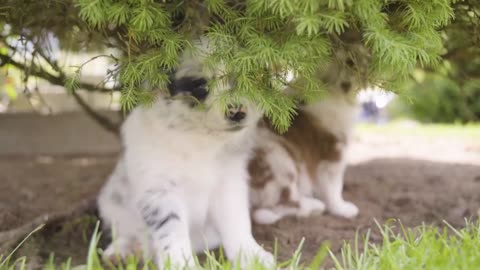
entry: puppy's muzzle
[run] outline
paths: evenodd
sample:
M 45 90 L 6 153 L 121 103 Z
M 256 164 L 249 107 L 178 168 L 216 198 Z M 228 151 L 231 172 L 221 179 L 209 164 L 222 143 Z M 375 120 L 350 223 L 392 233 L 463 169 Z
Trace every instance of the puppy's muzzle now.
M 245 119 L 247 115 L 245 106 L 244 106 L 240 104 L 235 104 L 237 105 L 228 105 L 228 110 L 226 114 L 226 118 L 235 123 L 241 123 L 243 119 Z

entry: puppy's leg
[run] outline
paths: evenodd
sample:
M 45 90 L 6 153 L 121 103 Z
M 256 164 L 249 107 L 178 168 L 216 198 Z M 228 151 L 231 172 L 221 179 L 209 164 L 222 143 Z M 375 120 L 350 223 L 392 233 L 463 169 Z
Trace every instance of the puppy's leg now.
M 296 182 L 292 182 L 288 187 L 283 187 L 277 202 L 274 206 L 266 207 L 262 207 L 254 210 L 252 216 L 254 221 L 258 224 L 271 224 L 275 223 L 281 219 L 288 216 L 305 217 L 323 213 L 325 209 L 325 205 L 321 200 L 306 196 L 300 193 Z
M 189 232 L 187 210 L 185 201 L 180 190 L 171 185 L 162 188 L 148 189 L 141 193 L 137 200 L 137 206 L 146 225 L 151 239 L 152 248 L 156 258 L 157 267 L 162 268 L 169 257 L 171 264 L 179 267 L 190 266 L 194 265 L 192 253 L 191 242 L 189 236 Z
M 125 173 L 123 161 L 121 158 L 105 185 L 102 189 L 98 197 L 97 202 L 103 228 L 112 232 L 112 241 L 103 253 L 103 259 L 112 262 L 118 262 L 124 259 L 129 255 L 140 255 L 142 252 L 142 244 L 137 237 L 138 232 L 145 228 L 142 224 L 141 219 L 135 211 L 131 209 L 129 198 L 125 191 L 131 187 Z
M 326 207 L 324 203 L 318 199 L 306 196 L 303 196 L 299 198 L 299 209 L 297 212 L 297 216 L 300 217 L 306 217 L 320 215 L 324 212 Z
M 289 208 L 293 210 L 283 210 L 284 213 L 294 210 L 294 214 L 298 217 L 308 217 L 312 215 L 317 215 L 322 214 L 325 210 L 325 204 L 321 201 L 315 198 L 313 198 L 302 193 L 299 188 L 299 180 L 291 182 L 288 188 L 289 192 L 283 192 L 283 201 L 281 205 L 282 206 L 287 209 Z
M 315 198 L 305 196 L 301 196 L 298 201 L 285 204 L 281 204 L 271 207 L 259 208 L 254 210 L 252 217 L 256 224 L 271 224 L 275 223 L 281 219 L 285 217 L 294 216 L 303 218 L 315 215 L 319 215 L 323 213 L 325 209 L 325 204 L 321 201 Z
M 255 223 L 260 224 L 268 225 L 269 224 L 273 224 L 280 220 L 281 219 L 288 216 L 295 216 L 299 212 L 298 208 L 289 207 L 285 207 L 281 205 L 279 205 L 269 208 L 264 208 L 254 209 L 252 217 Z
M 239 169 L 238 171 L 229 170 L 228 179 L 224 179 L 220 181 L 214 197 L 211 202 L 210 215 L 220 235 L 223 247 L 228 258 L 234 261 L 239 259 L 241 265 L 245 267 L 257 257 L 260 262 L 268 266 L 274 266 L 274 259 L 271 253 L 264 250 L 255 240 L 252 234 L 251 227 L 251 222 L 249 213 L 248 192 L 247 177 L 246 173 Z
M 118 264 L 125 260 L 129 256 L 133 255 L 140 259 L 144 255 L 148 258 L 148 255 L 144 254 L 145 249 L 141 245 L 136 239 L 129 238 L 124 236 L 119 236 L 111 242 L 105 250 L 102 255 L 102 259 L 111 263 Z
M 342 194 L 344 179 L 344 172 L 346 166 L 344 162 L 323 162 L 318 166 L 317 173 L 317 178 L 314 184 L 315 194 L 321 198 L 325 203 L 327 209 L 331 214 L 347 218 L 352 218 L 356 216 L 359 211 L 357 206 L 350 202 L 344 200 Z

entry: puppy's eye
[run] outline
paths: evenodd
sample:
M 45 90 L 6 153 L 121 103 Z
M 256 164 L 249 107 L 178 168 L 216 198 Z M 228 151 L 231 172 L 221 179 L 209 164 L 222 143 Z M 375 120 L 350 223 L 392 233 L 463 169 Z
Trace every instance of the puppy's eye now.
M 193 80 L 191 81 L 191 85 L 194 89 L 195 88 L 205 87 L 206 83 L 206 80 L 204 79 L 195 79 L 197 80 Z
M 207 85 L 207 83 L 205 79 L 200 79 L 192 81 L 192 87 L 191 92 L 190 90 L 192 96 L 196 98 L 197 100 L 201 101 L 205 100 L 208 94 Z
M 171 96 L 180 95 L 178 94 L 186 95 L 194 96 L 197 100 L 201 101 L 205 100 L 208 94 L 207 87 L 207 82 L 204 78 L 183 77 L 183 78 L 172 80 L 168 86 Z
M 352 58 L 348 58 L 345 63 L 346 63 L 347 66 L 351 68 L 353 68 L 355 64 Z

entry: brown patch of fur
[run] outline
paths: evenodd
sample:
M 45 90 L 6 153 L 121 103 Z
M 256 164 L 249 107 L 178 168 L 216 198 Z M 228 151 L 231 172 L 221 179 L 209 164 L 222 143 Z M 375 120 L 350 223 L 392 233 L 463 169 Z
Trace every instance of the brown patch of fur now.
M 275 138 L 276 142 L 282 146 L 283 148 L 294 161 L 296 161 L 296 164 L 302 159 L 301 152 L 295 147 L 296 146 L 287 140 L 289 139 L 282 136 L 275 136 Z
M 288 144 L 282 144 L 287 151 L 291 154 L 291 156 L 296 158 L 296 161 L 301 160 L 306 164 L 308 172 L 312 179 L 316 178 L 316 171 L 320 161 L 331 161 L 333 162 L 341 160 L 342 156 L 341 151 L 337 148 L 337 144 L 342 142 L 342 138 L 337 138 L 336 136 L 320 125 L 313 115 L 303 110 L 299 110 L 297 115 L 286 133 L 281 136 L 286 139 Z
M 282 136 L 276 135 L 278 136 L 274 136 L 275 141 L 279 144 L 280 144 L 290 157 L 290 158 L 294 160 L 295 166 L 298 173 L 300 170 L 300 162 L 302 159 L 301 153 L 295 146 L 295 145 L 290 142 L 285 138 Z M 293 172 L 285 176 L 288 177 L 290 181 L 294 181 L 295 179 Z
M 257 189 L 263 189 L 267 183 L 273 180 L 273 172 L 266 159 L 266 154 L 264 150 L 260 148 L 256 148 L 254 152 L 254 156 L 249 163 L 248 168 L 251 178 L 250 182 L 250 186 Z
M 291 198 L 290 189 L 286 187 L 284 188 L 283 188 L 280 195 L 279 204 L 282 205 L 292 207 L 300 207 L 299 203 L 295 201 L 292 201 Z
M 300 171 L 300 164 L 305 164 L 311 179 L 315 179 L 318 165 L 321 161 L 325 161 L 336 162 L 341 160 L 342 153 L 337 144 L 346 143 L 346 136 L 337 137 L 325 128 L 321 126 L 315 116 L 303 110 L 299 110 L 290 127 L 286 133 L 277 135 L 272 137 L 287 153 L 295 162 L 297 171 Z M 265 159 L 266 154 L 263 149 L 256 149 L 254 158 L 250 162 L 249 167 L 249 171 L 252 178 L 251 187 L 260 189 L 264 187 L 268 182 L 273 180 L 273 173 L 270 166 Z M 268 119 L 264 118 L 258 124 L 259 128 L 267 128 L 276 133 L 275 129 L 271 125 Z M 289 191 L 286 187 L 282 192 L 281 199 L 282 205 L 290 201 L 285 198 L 289 197 Z M 294 175 L 287 175 L 287 177 L 294 179 Z

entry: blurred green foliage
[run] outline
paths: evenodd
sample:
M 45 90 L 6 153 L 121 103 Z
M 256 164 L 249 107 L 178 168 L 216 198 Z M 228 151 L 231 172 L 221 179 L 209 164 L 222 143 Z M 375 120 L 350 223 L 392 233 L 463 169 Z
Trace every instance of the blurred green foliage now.
M 445 123 L 463 123 L 480 121 L 480 1 L 459 1 L 454 4 L 455 18 L 452 23 L 442 30 L 446 52 L 442 57 L 442 64 L 433 69 L 418 70 L 412 74 L 412 80 L 409 84 L 408 89 L 391 107 L 394 114 L 403 114 L 424 122 Z
M 412 99 L 406 102 L 405 106 L 408 114 L 414 118 L 423 122 L 442 123 L 463 123 L 480 121 L 480 79 L 473 79 L 463 82 L 458 82 L 448 76 L 433 73 L 431 74 L 426 74 L 422 82 L 414 83 L 407 94 Z M 404 103 L 406 99 L 402 99 Z

